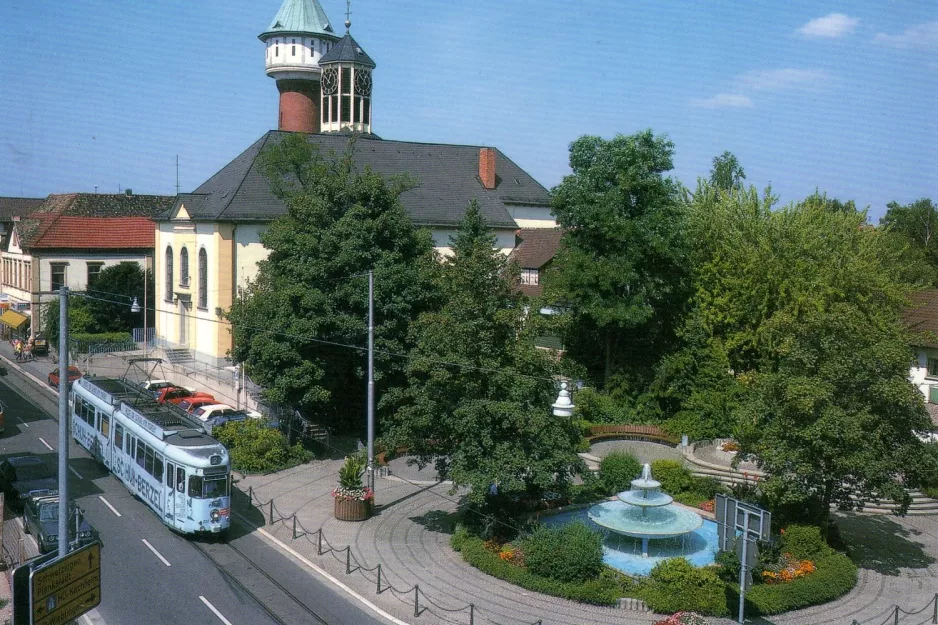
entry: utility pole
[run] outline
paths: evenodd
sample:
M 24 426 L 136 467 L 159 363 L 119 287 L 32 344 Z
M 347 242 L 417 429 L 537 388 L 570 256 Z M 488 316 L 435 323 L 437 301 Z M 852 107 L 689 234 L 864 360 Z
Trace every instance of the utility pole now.
M 369 270 L 368 274 L 369 296 L 368 329 L 368 371 L 367 394 L 367 476 L 367 486 L 374 491 L 375 484 L 374 433 L 375 428 L 374 405 L 374 392 L 375 388 L 374 377 L 374 278 L 373 271 Z
M 68 452 L 69 448 L 68 431 L 68 360 L 68 304 L 69 292 L 67 286 L 61 286 L 59 298 L 60 311 L 59 344 L 58 425 L 58 494 L 59 498 L 58 507 L 58 558 L 64 558 L 69 552 L 68 529 Z

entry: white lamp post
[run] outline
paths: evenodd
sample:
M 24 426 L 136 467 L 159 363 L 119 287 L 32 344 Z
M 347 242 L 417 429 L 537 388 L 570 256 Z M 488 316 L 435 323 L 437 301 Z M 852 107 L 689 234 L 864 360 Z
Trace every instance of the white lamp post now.
M 574 408 L 575 407 L 571 399 L 569 391 L 567 389 L 567 383 L 563 382 L 557 399 L 553 405 L 552 403 L 553 415 L 559 417 L 572 417 Z

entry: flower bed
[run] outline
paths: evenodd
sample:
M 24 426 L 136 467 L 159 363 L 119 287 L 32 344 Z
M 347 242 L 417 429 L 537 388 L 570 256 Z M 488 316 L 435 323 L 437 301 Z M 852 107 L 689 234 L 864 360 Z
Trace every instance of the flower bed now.
M 701 615 L 694 612 L 680 611 L 661 621 L 657 621 L 654 625 L 709 625 L 709 621 Z

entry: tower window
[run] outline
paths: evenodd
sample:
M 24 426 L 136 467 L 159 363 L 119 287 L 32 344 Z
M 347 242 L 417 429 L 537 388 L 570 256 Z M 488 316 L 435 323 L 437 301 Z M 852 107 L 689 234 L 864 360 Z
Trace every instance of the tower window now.
M 295 46 L 296 40 L 292 38 L 291 43 L 291 54 L 292 56 L 296 56 L 296 44 Z
M 292 56 L 295 56 L 296 54 L 296 47 L 294 44 L 291 48 Z
M 278 57 L 279 57 L 279 46 L 275 46 L 275 56 Z

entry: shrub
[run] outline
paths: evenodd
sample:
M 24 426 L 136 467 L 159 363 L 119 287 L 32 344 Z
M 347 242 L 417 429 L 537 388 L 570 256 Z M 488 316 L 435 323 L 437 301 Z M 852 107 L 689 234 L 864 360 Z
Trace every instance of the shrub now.
M 632 454 L 621 451 L 613 451 L 601 459 L 599 475 L 607 493 L 612 494 L 628 489 L 632 480 L 640 476 L 643 467 Z
M 482 539 L 472 535 L 464 527 L 458 527 L 451 539 L 451 546 L 462 555 L 465 561 L 487 574 L 509 582 L 525 589 L 571 600 L 598 605 L 612 606 L 617 604 L 619 597 L 628 596 L 630 585 L 623 577 L 603 573 L 595 579 L 578 583 L 566 583 L 540 576 L 526 568 L 501 559 L 499 554 L 486 549 Z
M 553 528 L 539 527 L 523 541 L 521 546 L 527 566 L 533 574 L 565 582 L 583 581 L 597 577 L 602 569 L 602 540 L 601 535 L 581 522 L 576 522 Z
M 653 568 L 647 580 L 642 586 L 641 595 L 651 609 L 660 613 L 671 613 L 683 610 L 693 611 L 708 615 L 723 616 L 729 614 L 726 598 L 726 584 L 719 578 L 714 570 L 707 568 L 696 568 L 683 558 L 672 558 L 661 562 Z
M 313 458 L 313 454 L 298 444 L 290 447 L 284 435 L 277 430 L 265 426 L 261 420 L 250 419 L 240 422 L 230 422 L 213 429 L 213 436 L 228 448 L 233 468 L 244 473 L 264 473 L 276 471 L 307 462 Z
M 583 388 L 576 393 L 575 418 L 582 421 L 587 421 L 597 424 L 619 423 L 622 419 L 622 410 L 617 407 L 615 402 L 609 395 L 591 388 Z
M 833 550 L 827 545 L 817 526 L 791 525 L 784 529 L 781 539 L 782 551 L 792 554 L 793 558 L 813 560 L 832 554 Z
M 660 482 L 662 490 L 673 495 L 679 493 L 691 491 L 694 484 L 694 478 L 690 473 L 679 461 L 669 460 L 656 460 L 651 465 L 652 474 L 654 479 Z
M 815 571 L 809 575 L 794 579 L 789 582 L 777 584 L 755 584 L 746 594 L 746 602 L 755 613 L 769 615 L 821 604 L 831 601 L 847 593 L 857 584 L 857 567 L 849 558 L 839 553 L 832 553 L 815 562 Z

